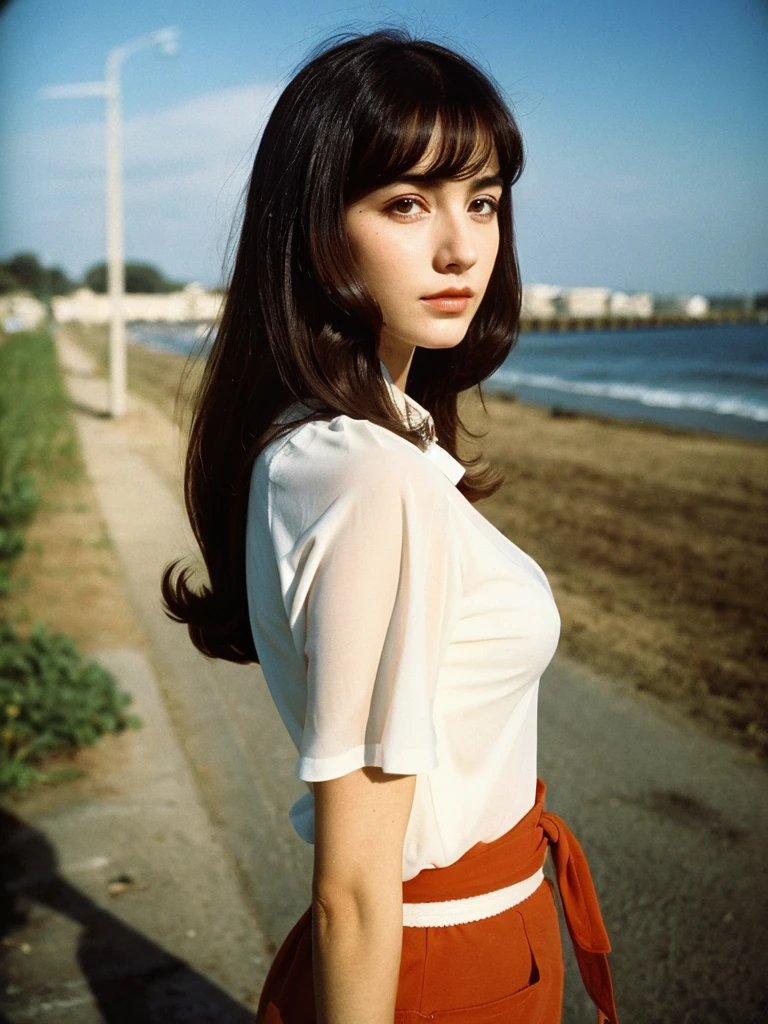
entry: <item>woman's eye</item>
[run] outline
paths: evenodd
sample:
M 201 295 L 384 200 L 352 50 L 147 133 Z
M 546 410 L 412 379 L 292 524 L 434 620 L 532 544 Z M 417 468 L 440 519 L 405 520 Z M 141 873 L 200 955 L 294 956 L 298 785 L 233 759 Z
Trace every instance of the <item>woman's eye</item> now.
M 423 208 L 422 203 L 415 197 L 400 197 L 388 205 L 388 210 L 404 218 L 414 219 Z M 492 197 L 478 197 L 470 202 L 470 212 L 490 220 L 498 212 L 499 202 Z
M 488 217 L 489 217 L 495 214 L 498 210 L 499 205 L 498 201 L 490 197 L 482 197 L 474 200 L 471 205 L 476 208 L 472 211 Z M 477 209 L 478 206 L 484 206 L 486 209 Z
M 404 197 L 394 201 L 389 208 L 396 213 L 407 216 L 413 213 L 418 205 L 417 200 L 413 198 Z

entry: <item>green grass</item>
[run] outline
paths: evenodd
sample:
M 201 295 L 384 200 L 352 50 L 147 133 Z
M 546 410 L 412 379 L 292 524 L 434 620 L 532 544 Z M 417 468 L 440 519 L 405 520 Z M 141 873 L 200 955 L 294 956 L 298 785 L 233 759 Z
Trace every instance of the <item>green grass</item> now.
M 49 632 L 43 623 L 35 621 L 24 636 L 8 619 L 2 598 L 11 591 L 13 564 L 26 547 L 25 531 L 46 496 L 55 497 L 57 483 L 82 481 L 84 470 L 64 383 L 57 364 L 53 341 L 46 330 L 0 337 L 0 790 L 19 790 L 39 781 L 51 780 L 42 763 L 49 753 L 95 743 L 103 733 L 139 726 L 141 721 L 124 710 L 133 698 L 117 689 L 115 679 L 101 666 L 83 661 L 72 638 Z
M 0 344 L 0 440 L 11 444 L 13 462 L 31 475 L 42 492 L 57 479 L 77 480 L 83 478 L 82 462 L 74 426 L 69 415 L 69 400 L 56 360 L 54 344 L 48 331 L 41 330 L 6 336 Z
M 52 339 L 45 330 L 5 336 L 0 343 L 0 597 L 9 591 L 12 565 L 25 548 L 24 529 L 33 516 L 44 494 L 51 491 L 56 480 L 76 480 L 82 476 L 82 463 L 72 422 L 68 412 L 68 399 L 56 362 Z

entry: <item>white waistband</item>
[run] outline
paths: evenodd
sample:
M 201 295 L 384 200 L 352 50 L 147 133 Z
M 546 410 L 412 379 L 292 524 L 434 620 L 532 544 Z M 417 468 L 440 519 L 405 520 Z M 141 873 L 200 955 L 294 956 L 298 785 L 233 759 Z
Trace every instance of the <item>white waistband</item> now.
M 510 886 L 477 896 L 460 899 L 426 903 L 403 903 L 403 925 L 407 927 L 432 927 L 468 923 L 494 916 L 518 904 L 534 893 L 544 879 L 543 868 L 539 870 L 531 876 Z

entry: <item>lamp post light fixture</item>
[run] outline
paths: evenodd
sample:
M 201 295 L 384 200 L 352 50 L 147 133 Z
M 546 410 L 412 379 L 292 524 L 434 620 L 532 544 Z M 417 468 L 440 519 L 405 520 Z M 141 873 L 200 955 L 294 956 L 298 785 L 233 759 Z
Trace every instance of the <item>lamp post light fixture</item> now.
M 110 50 L 107 56 L 103 81 L 59 85 L 47 87 L 41 91 L 41 97 L 49 99 L 79 98 L 96 96 L 106 99 L 107 145 L 106 207 L 108 286 L 111 314 L 109 344 L 109 410 L 112 417 L 122 417 L 126 408 L 126 347 L 123 302 L 125 287 L 121 136 L 120 74 L 123 61 L 129 56 L 141 50 L 157 46 L 165 56 L 176 56 L 179 51 L 179 30 L 174 27 L 167 27 L 130 41 Z

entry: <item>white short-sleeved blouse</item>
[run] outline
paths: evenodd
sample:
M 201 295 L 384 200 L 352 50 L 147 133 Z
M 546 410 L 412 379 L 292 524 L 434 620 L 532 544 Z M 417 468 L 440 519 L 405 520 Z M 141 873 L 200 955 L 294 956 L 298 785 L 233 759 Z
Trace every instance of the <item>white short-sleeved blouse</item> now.
M 334 778 L 366 765 L 418 777 L 403 850 L 403 881 L 425 868 L 448 866 L 479 841 L 490 842 L 514 826 L 535 803 L 538 687 L 541 674 L 553 657 L 560 635 L 560 619 L 547 578 L 536 562 L 493 527 L 456 488 L 464 467 L 434 440 L 424 452 L 381 426 L 342 415 L 300 425 L 264 449 L 255 461 L 251 478 L 246 537 L 246 579 L 251 627 L 268 687 L 298 753 L 297 776 L 308 783 Z M 434 424 L 428 411 L 397 387 L 381 361 L 383 375 L 406 422 Z M 313 843 L 314 811 L 311 788 L 288 812 L 300 838 Z M 297 403 L 280 418 L 291 420 L 310 411 Z

